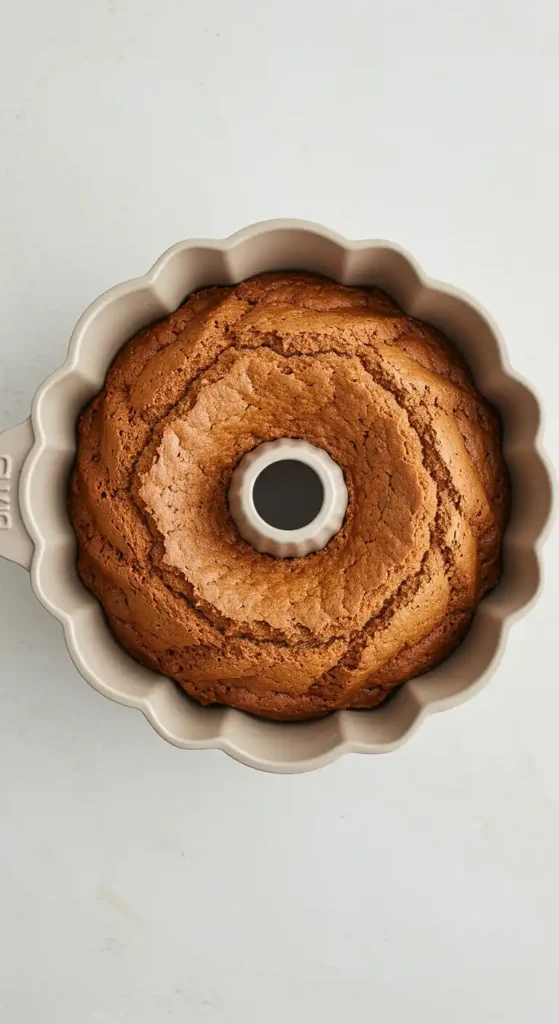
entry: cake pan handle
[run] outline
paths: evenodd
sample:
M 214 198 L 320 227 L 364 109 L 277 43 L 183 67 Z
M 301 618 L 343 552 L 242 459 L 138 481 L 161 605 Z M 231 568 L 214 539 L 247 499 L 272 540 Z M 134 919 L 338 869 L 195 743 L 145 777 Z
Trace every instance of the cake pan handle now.
M 33 549 L 33 543 L 24 525 L 20 510 L 19 485 L 21 473 L 25 459 L 33 444 L 34 437 L 30 418 L 26 421 L 0 434 L 0 555 L 21 565 L 26 569 L 30 568 Z

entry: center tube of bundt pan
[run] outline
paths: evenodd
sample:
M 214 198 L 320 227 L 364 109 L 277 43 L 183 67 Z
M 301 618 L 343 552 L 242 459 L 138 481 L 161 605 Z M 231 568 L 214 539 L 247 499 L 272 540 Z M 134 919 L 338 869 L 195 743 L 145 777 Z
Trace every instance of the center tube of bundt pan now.
M 261 444 L 244 456 L 232 475 L 228 496 L 230 511 L 240 535 L 258 551 L 281 558 L 300 557 L 322 549 L 342 527 L 347 506 L 348 494 L 342 470 L 326 451 L 306 441 L 292 438 L 283 438 Z

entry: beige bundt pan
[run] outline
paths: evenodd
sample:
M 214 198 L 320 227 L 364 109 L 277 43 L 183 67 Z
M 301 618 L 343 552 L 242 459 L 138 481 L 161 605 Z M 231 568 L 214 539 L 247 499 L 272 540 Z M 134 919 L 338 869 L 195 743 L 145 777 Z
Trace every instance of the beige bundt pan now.
M 298 772 L 318 767 L 346 752 L 380 753 L 392 750 L 405 741 L 428 713 L 449 709 L 465 700 L 486 681 L 499 660 L 510 621 L 534 599 L 539 585 L 539 568 L 535 545 L 551 511 L 551 491 L 548 474 L 536 447 L 539 413 L 537 401 L 527 387 L 510 374 L 499 332 L 476 304 L 455 290 L 429 280 L 405 252 L 385 241 L 348 242 L 321 227 L 297 221 L 273 221 L 250 227 L 223 241 L 184 241 L 170 248 L 145 276 L 117 286 L 95 301 L 81 317 L 72 335 L 67 362 L 38 389 L 30 419 L 0 436 L 0 553 L 30 570 L 33 589 L 40 602 L 62 623 L 70 655 L 83 677 L 105 696 L 141 710 L 164 739 L 184 748 L 219 748 L 248 765 L 275 772 Z M 76 420 L 81 409 L 102 386 L 109 366 L 122 344 L 142 327 L 176 309 L 190 292 L 207 285 L 232 284 L 264 271 L 295 269 L 320 273 L 346 285 L 376 285 L 392 295 L 407 313 L 436 325 L 450 337 L 471 365 L 479 389 L 501 413 L 504 435 L 504 451 L 512 479 L 513 508 L 505 539 L 504 573 L 498 587 L 482 601 L 467 639 L 446 662 L 423 676 L 407 682 L 390 701 L 374 710 L 336 712 L 322 719 L 301 723 L 280 723 L 258 719 L 234 709 L 199 706 L 184 695 L 173 682 L 135 663 L 113 639 L 97 601 L 83 586 L 76 571 L 76 546 L 66 509 L 67 484 L 76 449 Z

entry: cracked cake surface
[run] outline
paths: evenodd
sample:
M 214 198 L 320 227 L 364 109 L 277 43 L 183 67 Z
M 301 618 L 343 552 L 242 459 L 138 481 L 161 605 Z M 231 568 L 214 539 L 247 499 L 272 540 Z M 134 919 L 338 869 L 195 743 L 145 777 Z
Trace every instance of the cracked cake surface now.
M 80 418 L 78 452 L 71 483 L 70 514 L 78 539 L 80 575 L 102 604 L 115 637 L 137 660 L 174 679 L 199 702 L 227 704 L 277 719 L 308 718 L 338 709 L 376 706 L 401 683 L 442 661 L 463 638 L 480 598 L 496 583 L 509 496 L 496 416 L 475 389 L 469 370 L 443 334 L 403 313 L 391 299 L 376 289 L 347 288 L 307 274 L 264 274 L 233 287 L 207 288 L 192 295 L 175 313 L 139 332 L 117 355 L 103 389 Z M 301 558 L 281 559 L 259 553 L 241 539 L 228 511 L 227 494 L 232 473 L 244 454 L 263 442 L 284 437 L 302 438 L 326 450 L 344 471 L 350 501 L 342 528 L 323 550 Z

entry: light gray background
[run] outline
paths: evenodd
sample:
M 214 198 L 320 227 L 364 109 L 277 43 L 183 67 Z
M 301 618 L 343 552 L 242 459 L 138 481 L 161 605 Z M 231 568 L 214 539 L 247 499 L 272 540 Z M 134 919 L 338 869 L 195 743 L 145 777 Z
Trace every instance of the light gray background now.
M 24 570 L 1 564 L 0 1021 L 12 1024 L 250 1024 L 295 1021 L 403 1024 L 416 1020 L 440 1024 L 553 1024 L 558 1018 L 557 949 L 559 942 L 559 675 L 557 660 L 559 545 L 556 533 L 546 540 L 546 591 L 528 616 L 514 627 L 496 678 L 472 703 L 428 721 L 401 752 L 378 758 L 352 756 L 307 776 L 273 777 L 243 767 L 218 752 L 183 752 L 166 745 L 137 713 L 110 703 L 83 683 L 66 656 L 60 626 L 35 602 Z M 210 4 L 173 0 L 0 0 L 1 429 L 25 417 L 37 385 L 63 360 L 71 328 L 84 307 L 106 287 L 143 272 L 168 245 L 188 235 L 223 235 L 263 217 L 298 216 L 323 222 L 350 237 L 384 236 L 409 248 L 429 274 L 468 289 L 492 312 L 507 338 L 511 363 L 540 393 L 546 416 L 544 443 L 551 457 L 559 455 L 557 271 L 559 152 L 556 0 L 385 0 L 282 0 L 215 0 Z

